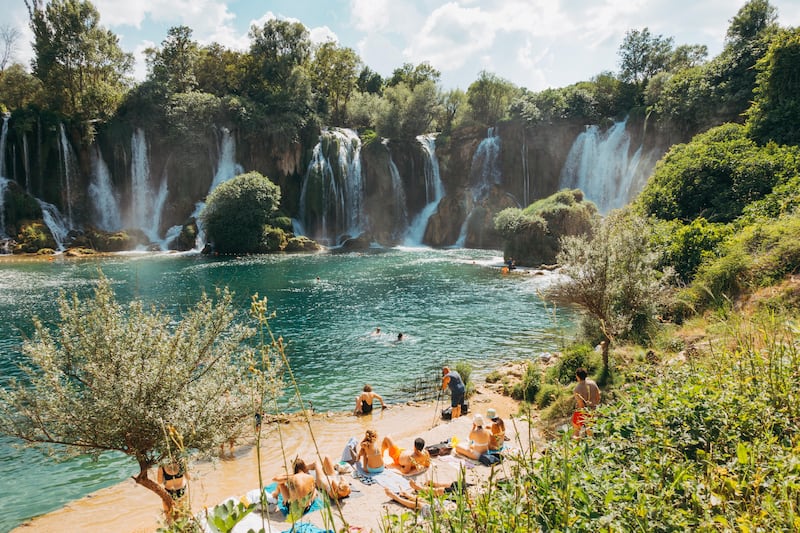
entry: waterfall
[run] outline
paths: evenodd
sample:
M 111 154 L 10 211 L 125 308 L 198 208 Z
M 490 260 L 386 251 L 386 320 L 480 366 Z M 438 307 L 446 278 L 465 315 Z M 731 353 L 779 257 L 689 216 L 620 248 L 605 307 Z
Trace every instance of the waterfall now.
M 68 234 L 68 227 L 66 222 L 57 208 L 57 207 L 42 200 L 36 199 L 42 211 L 42 215 L 44 223 L 49 229 L 55 241 L 59 251 L 63 251 L 65 242 Z
M 470 186 L 474 201 L 478 202 L 486 198 L 492 186 L 501 183 L 501 171 L 498 162 L 500 150 L 500 139 L 495 127 L 488 128 L 487 137 L 482 140 L 473 156 L 470 172 Z
M 0 238 L 5 238 L 10 237 L 6 234 L 5 227 L 5 215 L 4 211 L 5 207 L 5 194 L 8 187 L 9 180 L 7 178 L 0 176 Z
M 410 246 L 421 245 L 430 217 L 436 212 L 439 203 L 444 194 L 444 188 L 440 176 L 438 160 L 435 151 L 436 134 L 419 135 L 417 138 L 428 157 L 425 162 L 424 170 L 426 190 L 426 205 L 411 223 L 406 234 L 405 244 Z
M 61 152 L 63 168 L 62 179 L 62 185 L 64 193 L 64 205 L 66 209 L 66 221 L 69 226 L 73 226 L 72 205 L 72 197 L 71 190 L 75 167 L 75 158 L 68 140 L 63 123 L 59 123 L 59 128 L 60 134 L 59 141 Z
M 559 180 L 560 188 L 579 188 L 584 192 L 585 198 L 595 203 L 602 214 L 623 206 L 638 192 L 634 188 L 643 149 L 640 145 L 631 157 L 629 156 L 631 139 L 626 130 L 627 119 L 616 123 L 604 133 L 597 125 L 588 126 L 575 140 L 569 152 Z
M 31 181 L 29 157 L 29 151 L 28 144 L 27 133 L 23 133 L 22 137 L 23 145 L 23 168 L 25 173 L 26 187 L 26 192 L 31 195 Z
M 525 127 L 522 131 L 521 157 L 523 178 L 523 206 L 529 206 L 531 197 L 530 184 L 530 180 L 528 164 L 528 160 L 527 137 Z
M 219 143 L 217 167 L 210 187 L 207 195 L 211 194 L 214 189 L 221 184 L 244 172 L 243 167 L 235 161 L 236 151 L 236 146 L 235 141 L 228 128 L 221 128 L 222 135 Z M 205 206 L 205 201 L 197 202 L 192 216 L 198 224 L 198 233 L 196 241 L 196 247 L 202 247 L 205 241 L 205 235 L 199 220 L 200 214 Z M 165 240 L 169 242 L 178 236 L 180 232 L 181 227 L 173 227 L 168 230 Z
M 152 243 L 160 241 L 159 232 L 161 213 L 168 192 L 166 175 L 162 180 L 157 190 L 150 174 L 148 148 L 145 133 L 141 128 L 137 128 L 131 138 L 131 205 L 129 226 L 141 229 Z
M 334 128 L 322 132 L 318 142 L 313 149 L 312 158 L 304 176 L 300 199 L 299 221 L 294 222 L 295 228 L 305 228 L 315 240 L 336 244 L 339 237 L 345 234 L 356 236 L 362 232 L 363 217 L 364 187 L 360 158 L 361 140 L 353 130 Z
M 11 115 L 7 113 L 3 115 L 3 119 L 2 130 L 0 134 L 0 177 L 8 177 L 6 171 L 6 148 L 8 129 L 8 122 Z
M 95 222 L 98 227 L 106 231 L 115 231 L 121 228 L 120 210 L 117 198 L 115 197 L 109 171 L 98 145 L 94 143 L 90 152 L 92 177 L 88 191 L 96 216 Z
M 407 203 L 403 183 L 399 171 L 390 154 L 389 163 L 389 168 L 393 192 L 395 221 L 395 236 L 401 231 L 405 231 L 408 224 Z M 384 140 L 383 143 L 388 147 L 388 140 Z

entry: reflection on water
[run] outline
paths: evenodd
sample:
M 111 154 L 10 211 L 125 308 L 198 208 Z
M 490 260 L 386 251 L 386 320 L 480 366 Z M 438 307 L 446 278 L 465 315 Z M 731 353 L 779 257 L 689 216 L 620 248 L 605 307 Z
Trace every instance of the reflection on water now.
M 88 296 L 100 269 L 112 282 L 120 302 L 137 298 L 176 315 L 192 306 L 203 292 L 212 293 L 219 287 L 231 287 L 243 314 L 248 310 L 251 296 L 257 292 L 278 315 L 271 323 L 274 333 L 286 339 L 288 356 L 303 395 L 318 410 L 352 410 L 354 396 L 367 381 L 390 403 L 409 400 L 403 388 L 418 377 L 437 373 L 442 364 L 470 360 L 478 377 L 502 362 L 557 348 L 571 319 L 561 311 L 556 319 L 547 312 L 538 294 L 552 276 L 500 275 L 498 252 L 464 250 L 393 249 L 382 253 L 360 254 L 275 255 L 238 258 L 212 258 L 176 254 L 115 257 L 91 260 L 66 260 L 0 263 L 0 380 L 15 375 L 22 339 L 31 332 L 31 314 L 36 314 L 52 325 L 57 317 L 55 299 L 60 289 Z M 16 450 L 9 441 L 0 439 L 0 507 L 7 511 L 0 516 L 0 530 L 6 530 L 28 517 L 63 506 L 66 502 L 129 477 L 137 469 L 132 461 L 108 455 L 95 465 L 84 458 L 57 465 L 37 452 Z M 398 332 L 403 332 L 403 341 L 395 342 Z M 383 335 L 371 334 L 380 326 Z

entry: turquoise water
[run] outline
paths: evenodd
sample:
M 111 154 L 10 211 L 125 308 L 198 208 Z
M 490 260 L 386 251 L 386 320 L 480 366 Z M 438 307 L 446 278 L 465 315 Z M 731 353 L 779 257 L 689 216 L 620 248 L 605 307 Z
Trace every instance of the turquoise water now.
M 542 304 L 537 292 L 553 279 L 549 276 L 501 275 L 499 252 L 468 250 L 393 249 L 378 253 L 362 254 L 281 255 L 214 259 L 196 255 L 117 256 L 95 260 L 62 260 L 35 262 L 0 262 L 0 381 L 15 374 L 23 336 L 29 334 L 34 313 L 52 325 L 56 315 L 56 297 L 61 289 L 89 296 L 99 268 L 112 281 L 118 300 L 140 299 L 177 314 L 193 305 L 203 291 L 213 294 L 215 287 L 231 287 L 244 313 L 254 292 L 269 299 L 269 308 L 278 314 L 271 324 L 274 332 L 288 341 L 287 353 L 305 399 L 318 410 L 350 410 L 355 396 L 367 381 L 390 403 L 409 399 L 402 389 L 416 378 L 437 372 L 441 364 L 470 360 L 478 377 L 505 361 L 555 349 L 563 341 L 563 331 L 571 326 L 571 317 L 562 310 L 555 319 Z M 8 530 L 27 518 L 55 509 L 94 490 L 120 482 L 136 472 L 136 464 L 125 457 L 107 455 L 98 464 L 82 458 L 59 464 L 32 450 L 20 451 L 7 439 L 0 437 L 0 526 L 0 531 Z M 396 342 L 397 332 L 405 334 L 403 342 Z M 371 335 L 378 326 L 385 334 Z

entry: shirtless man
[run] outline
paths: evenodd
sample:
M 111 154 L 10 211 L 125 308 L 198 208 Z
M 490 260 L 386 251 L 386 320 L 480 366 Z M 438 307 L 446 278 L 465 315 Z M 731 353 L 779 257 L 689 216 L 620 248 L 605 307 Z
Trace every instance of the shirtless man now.
M 399 447 L 392 441 L 391 437 L 387 436 L 382 441 L 381 448 L 382 452 L 389 451 L 389 455 L 394 461 L 393 465 L 397 467 L 403 475 L 410 475 L 418 473 L 431 465 L 430 455 L 425 448 L 425 441 L 421 438 L 414 439 L 414 449 L 410 451 Z
M 334 464 L 329 456 L 325 455 L 322 458 L 322 468 L 320 469 L 315 462 L 306 465 L 309 471 L 313 470 L 317 488 L 324 490 L 332 500 L 336 500 L 344 498 L 350 495 L 351 489 L 350 484 L 335 471 Z
M 365 415 L 371 413 L 373 409 L 373 403 L 376 398 L 378 399 L 383 409 L 387 408 L 387 407 L 382 397 L 378 394 L 374 392 L 369 384 L 365 384 L 362 392 L 356 399 L 354 414 L 358 415 L 363 414 Z
M 600 391 L 595 381 L 587 378 L 587 372 L 585 368 L 581 367 L 576 370 L 576 378 L 578 382 L 574 390 L 574 394 L 576 401 L 576 408 L 572 418 L 572 423 L 575 430 L 575 438 L 580 438 L 581 432 L 585 427 L 587 435 L 591 436 L 592 432 L 585 424 L 591 416 L 591 412 L 595 409 L 600 402 Z
M 283 496 L 284 504 L 289 508 L 292 503 L 298 503 L 304 514 L 310 508 L 317 494 L 315 478 L 309 474 L 308 468 L 302 459 L 296 458 L 293 465 L 293 474 L 288 475 L 284 474 L 272 478 L 277 484 L 277 489 L 270 495 L 276 499 L 279 493 Z
M 482 454 L 487 452 L 492 438 L 492 433 L 487 429 L 482 415 L 476 414 L 473 419 L 473 427 L 469 436 L 469 443 L 459 443 L 455 448 L 457 452 L 467 457 L 477 460 Z

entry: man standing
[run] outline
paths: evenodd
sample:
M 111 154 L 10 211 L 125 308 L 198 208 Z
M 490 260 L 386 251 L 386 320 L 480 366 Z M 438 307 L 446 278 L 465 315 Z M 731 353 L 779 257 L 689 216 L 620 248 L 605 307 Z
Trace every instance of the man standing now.
M 591 430 L 585 425 L 591 416 L 591 412 L 596 408 L 600 401 L 600 391 L 595 381 L 587 378 L 587 372 L 585 368 L 581 367 L 576 370 L 576 377 L 578 382 L 574 390 L 576 402 L 576 409 L 572 417 L 572 423 L 575 430 L 575 434 L 576 438 L 580 438 L 582 429 L 586 428 L 586 434 L 591 436 Z
M 465 398 L 465 385 L 461 377 L 458 372 L 451 370 L 447 367 L 443 367 L 442 371 L 443 375 L 442 386 L 442 390 L 449 388 L 451 393 L 451 418 L 455 419 L 461 416 L 461 407 Z

